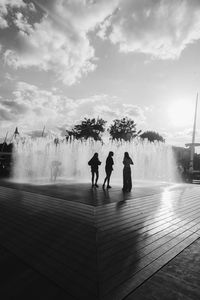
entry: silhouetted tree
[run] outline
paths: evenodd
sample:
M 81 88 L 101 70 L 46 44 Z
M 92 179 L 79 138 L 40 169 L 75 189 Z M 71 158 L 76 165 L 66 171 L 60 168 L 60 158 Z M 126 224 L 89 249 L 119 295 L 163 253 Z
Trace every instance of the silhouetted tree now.
M 125 117 L 121 119 L 117 119 L 113 120 L 113 124 L 111 124 L 108 130 L 113 140 L 122 140 L 129 141 L 137 136 L 138 136 L 138 132 L 136 130 L 136 123 L 131 119 L 127 117 Z
M 71 131 L 67 130 L 67 135 L 76 139 L 78 139 L 85 138 L 83 139 L 93 138 L 95 141 L 100 140 L 101 140 L 101 136 L 104 131 L 105 131 L 105 127 L 106 121 L 100 118 L 95 119 L 95 118 L 90 119 L 86 118 L 84 118 L 84 119 L 81 123 L 74 126 Z
M 159 133 L 152 131 L 146 131 L 140 135 L 140 138 L 143 139 L 147 139 L 151 142 L 157 141 L 161 142 L 165 142 L 165 140 Z

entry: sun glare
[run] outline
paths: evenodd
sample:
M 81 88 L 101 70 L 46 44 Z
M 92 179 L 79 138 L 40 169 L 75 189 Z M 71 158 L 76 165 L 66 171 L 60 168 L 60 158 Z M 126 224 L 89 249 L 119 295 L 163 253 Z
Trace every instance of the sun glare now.
M 195 103 L 191 102 L 177 101 L 172 103 L 169 106 L 167 112 L 170 122 L 175 126 L 183 127 L 184 126 L 191 126 L 193 125 L 194 113 L 195 107 Z

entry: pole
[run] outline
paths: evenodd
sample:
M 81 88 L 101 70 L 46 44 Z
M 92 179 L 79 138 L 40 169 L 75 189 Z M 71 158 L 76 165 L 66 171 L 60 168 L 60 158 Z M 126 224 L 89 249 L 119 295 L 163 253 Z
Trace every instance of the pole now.
M 193 171 L 193 162 L 194 158 L 195 146 L 195 141 L 196 125 L 197 110 L 198 102 L 198 92 L 196 98 L 195 112 L 194 119 L 193 130 L 192 141 L 190 149 L 190 171 Z

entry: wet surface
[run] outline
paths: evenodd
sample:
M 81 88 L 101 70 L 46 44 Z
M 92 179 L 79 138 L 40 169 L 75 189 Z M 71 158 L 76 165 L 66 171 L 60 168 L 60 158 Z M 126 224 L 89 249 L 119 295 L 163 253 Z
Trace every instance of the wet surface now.
M 91 189 L 89 184 L 68 184 L 58 183 L 54 185 L 21 185 L 3 182 L 0 188 L 0 245 L 9 251 L 39 273 L 54 283 L 74 299 L 122 299 L 134 291 L 142 283 L 200 236 L 200 204 L 199 199 L 200 187 L 195 185 L 144 184 L 135 185 L 131 193 L 123 194 L 120 186 L 113 186 L 111 190 Z
M 1 186 L 13 188 L 20 191 L 21 190 L 25 191 L 59 198 L 64 200 L 83 203 L 89 205 L 95 206 L 99 206 L 110 203 L 122 201 L 135 198 L 148 196 L 164 192 L 168 188 L 172 191 L 184 186 L 184 188 L 191 188 L 191 185 L 175 184 L 171 184 L 164 182 L 160 182 L 139 181 L 133 182 L 133 190 L 129 193 L 124 193 L 120 185 L 116 184 L 112 185 L 112 189 L 103 189 L 101 184 L 99 184 L 99 188 L 91 188 L 91 184 L 87 183 L 67 182 L 58 181 L 54 184 L 44 183 L 39 185 L 35 184 L 22 183 L 18 183 L 6 180 L 0 182 Z
M 200 299 L 200 255 L 199 251 L 200 247 L 200 238 L 199 238 L 161 269 L 157 273 L 144 283 L 135 291 L 128 296 L 125 300 L 140 300 L 161 299 L 166 300 L 171 299 L 176 300 L 181 299 L 186 300 L 190 299 L 194 300 L 196 299 Z

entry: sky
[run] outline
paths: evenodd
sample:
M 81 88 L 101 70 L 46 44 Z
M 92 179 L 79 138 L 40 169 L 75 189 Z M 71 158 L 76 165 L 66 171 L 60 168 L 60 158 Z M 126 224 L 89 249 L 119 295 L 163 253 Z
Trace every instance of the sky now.
M 0 0 L 0 137 L 11 136 L 17 126 L 20 133 L 35 136 L 41 133 L 44 127 L 46 131 L 64 135 L 65 130 L 78 123 L 84 118 L 99 117 L 107 121 L 107 126 L 116 118 L 122 118 L 126 116 L 133 119 L 137 125 L 136 129 L 144 131 L 149 130 L 156 131 L 164 137 L 167 144 L 182 146 L 191 141 L 196 96 L 199 91 L 200 81 L 200 0 L 194 0 L 47 0 Z M 196 141 L 200 142 L 200 113 L 198 108 Z

